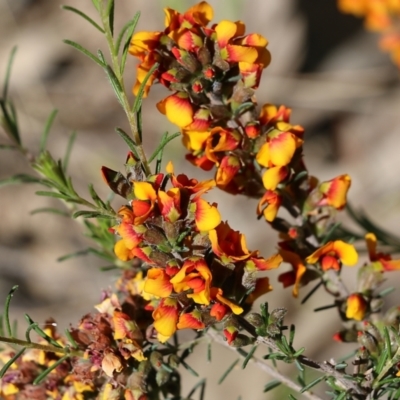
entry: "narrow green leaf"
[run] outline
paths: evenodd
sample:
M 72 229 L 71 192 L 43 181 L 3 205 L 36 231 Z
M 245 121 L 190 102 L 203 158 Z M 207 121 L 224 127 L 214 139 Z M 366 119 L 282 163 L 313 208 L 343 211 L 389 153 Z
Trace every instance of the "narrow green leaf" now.
M 322 279 L 318 284 L 314 286 L 311 290 L 304 298 L 301 302 L 301 304 L 304 304 L 323 284 Z
M 103 52 L 99 49 L 97 52 L 99 60 L 106 65 L 107 63 L 104 56 Z
M 7 134 L 19 145 L 21 145 L 21 141 L 20 137 L 19 130 L 15 114 L 11 116 L 7 108 L 7 103 L 2 99 L 0 99 L 0 107 L 2 111 L 4 119 L 5 120 L 1 121 L 4 128 Z M 11 103 L 8 103 L 8 106 L 12 109 Z
M 24 346 L 19 352 L 18 352 L 7 362 L 5 364 L 0 371 L 0 378 L 3 378 L 5 374 L 7 371 L 16 360 L 23 354 L 26 349 Z
M 64 172 L 66 172 L 69 164 L 69 161 L 73 145 L 75 141 L 77 133 L 76 131 L 72 131 L 69 138 L 66 151 L 62 162 Z
M 156 149 L 150 157 L 148 161 L 150 163 L 157 157 L 160 152 L 164 150 L 165 147 L 169 142 L 178 137 L 181 136 L 181 133 L 179 132 L 172 134 L 174 135 L 168 136 L 168 132 L 165 132 L 159 144 Z
M 38 323 L 36 322 L 34 322 L 30 324 L 27 329 L 25 333 L 25 335 L 27 342 L 31 342 L 30 335 L 31 330 L 35 330 L 38 326 Z
M 377 365 L 376 364 L 375 372 L 379 374 L 382 370 L 386 362 L 387 359 L 388 361 L 388 350 L 386 347 L 380 354 Z
M 303 347 L 301 348 L 293 354 L 294 359 L 295 358 L 299 357 L 303 352 L 304 354 L 305 348 L 306 347 Z
M 224 373 L 221 377 L 218 382 L 218 384 L 221 384 L 238 363 L 239 361 L 239 359 L 238 359 L 232 363 Z
M 323 238 L 321 242 L 321 246 L 324 245 L 330 241 L 332 236 L 336 229 L 340 227 L 342 223 L 338 222 L 334 224 L 330 227 L 330 228 L 326 234 Z
M 12 331 L 9 316 L 9 309 L 11 300 L 15 292 L 18 288 L 20 286 L 16 285 L 12 287 L 7 296 L 6 301 L 4 307 L 4 317 L 6 329 L 6 334 L 7 332 L 8 337 L 12 337 Z
M 121 71 L 121 75 L 123 75 L 126 66 L 126 62 L 132 36 L 135 30 L 140 17 L 140 12 L 137 12 L 133 18 L 132 20 L 132 24 L 127 30 L 126 38 L 122 52 L 121 60 L 120 65 Z
M 108 67 L 100 61 L 95 55 L 85 48 L 77 43 L 73 41 L 69 40 L 64 40 L 63 42 L 73 47 L 84 54 L 101 67 L 104 68 Z
M 290 326 L 289 335 L 289 342 L 290 348 L 293 344 L 295 333 L 295 325 L 291 324 Z
M 292 394 L 288 394 L 288 398 L 291 400 L 297 400 Z
M 189 393 L 185 398 L 190 399 L 199 387 L 205 386 L 206 382 L 206 380 L 207 379 L 203 378 L 193 387 Z
M 102 212 L 81 210 L 76 212 L 71 217 L 75 219 L 82 216 L 84 218 L 101 218 L 103 217 L 112 219 L 111 218 L 111 217 L 103 215 Z
M 132 138 L 125 132 L 120 128 L 116 128 L 116 131 L 119 135 L 125 142 L 128 146 L 130 150 L 134 153 L 134 154 L 138 159 L 138 155 L 136 149 L 136 145 Z
M 105 71 L 113 89 L 121 105 L 124 106 L 123 96 L 124 92 L 119 81 L 114 72 L 112 68 L 108 65 L 104 67 Z
M 140 142 L 141 143 L 143 143 L 143 134 L 142 111 L 142 102 L 140 102 L 140 105 L 137 112 L 136 113 L 136 122 L 137 130 Z
M 308 171 L 304 170 L 300 172 L 294 177 L 293 182 L 296 182 L 302 179 L 303 178 L 304 178 L 308 175 Z
M 35 192 L 36 195 L 41 196 L 52 197 L 61 199 L 65 200 L 69 200 L 69 198 L 67 195 L 54 192 L 44 191 L 39 191 Z
M 89 254 L 90 253 L 89 249 L 85 249 L 85 250 L 78 251 L 74 253 L 72 253 L 62 256 L 57 259 L 58 262 L 61 262 L 69 259 L 72 258 Z
M 112 270 L 118 269 L 118 267 L 114 265 L 109 265 L 111 266 L 105 266 L 98 268 L 101 270 L 99 271 L 106 272 Z
M 99 196 L 95 190 L 93 186 L 93 184 L 89 184 L 89 191 L 92 198 L 96 204 L 97 205 L 102 208 L 105 209 L 107 209 L 107 207 L 105 203 L 103 201 Z
M 7 101 L 8 91 L 12 67 L 17 49 L 16 45 L 11 50 L 7 65 L 6 72 L 4 80 L 4 84 L 2 98 L 5 103 Z
M 294 360 L 296 367 L 300 370 L 298 371 L 303 372 L 305 370 L 303 366 L 299 361 L 297 358 Z M 302 386 L 304 386 L 304 382 L 303 381 Z
M 260 304 L 260 308 L 261 314 L 264 320 L 264 323 L 267 324 L 269 319 L 268 304 L 267 302 Z
M 207 360 L 210 364 L 212 360 L 212 346 L 210 341 L 207 346 Z
M 380 294 L 377 294 L 381 297 L 384 297 L 388 295 L 394 291 L 397 290 L 393 287 L 389 287 L 385 289 L 378 293 Z
M 84 13 L 81 11 L 75 8 L 70 6 L 62 5 L 61 8 L 68 11 L 75 13 L 83 18 L 87 21 L 102 33 L 104 34 L 105 32 L 96 22 Z
M 77 349 L 79 346 L 75 340 L 74 339 L 70 331 L 69 331 L 67 327 L 64 331 L 67 338 L 71 344 L 71 345 L 73 349 Z
M 346 392 L 348 391 L 344 391 L 336 397 L 335 396 L 335 400 L 341 400 L 345 399 L 348 393 Z
M 329 309 L 338 307 L 337 306 L 337 304 L 329 304 L 331 305 L 327 305 L 315 308 L 313 311 L 316 312 L 323 311 Z
M 319 383 L 323 381 L 327 378 L 325 375 L 322 376 L 314 380 L 307 385 L 301 389 L 300 393 L 303 393 L 307 391 Z
M 114 17 L 115 5 L 114 0 L 110 0 L 108 1 L 107 10 L 107 15 L 109 20 L 109 24 L 111 35 L 112 37 L 114 33 Z
M 159 67 L 159 63 L 155 63 L 148 72 L 140 86 L 139 90 L 132 107 L 132 112 L 135 113 L 138 111 L 141 105 L 143 96 L 144 90 L 146 86 L 147 82 L 152 75 L 157 69 Z
M 92 2 L 97 11 L 100 12 L 100 8 L 99 1 L 101 0 L 92 0 Z
M 137 11 L 134 16 L 133 19 L 126 23 L 121 30 L 116 42 L 116 53 L 119 54 L 121 44 L 126 32 L 127 32 L 127 39 L 124 46 L 124 51 L 126 47 L 126 52 L 128 51 L 130 42 L 134 31 L 135 30 L 140 17 L 140 11 Z M 121 67 L 125 67 L 122 64 L 121 65 Z
M 277 387 L 281 385 L 282 381 L 281 383 L 279 380 L 273 380 L 264 386 L 263 392 L 265 393 L 272 390 Z
M 41 179 L 30 175 L 24 174 L 19 174 L 12 176 L 12 177 L 1 180 L 0 181 L 0 187 L 12 184 L 29 183 L 42 183 Z
M 56 347 L 61 348 L 62 350 L 63 346 L 59 344 L 56 340 L 52 338 L 48 335 L 40 328 L 39 328 L 38 324 L 33 321 L 31 317 L 27 314 L 24 314 L 24 316 L 27 321 L 32 328 L 35 332 L 49 343 Z
M 44 130 L 42 134 L 40 142 L 40 146 L 39 151 L 42 152 L 45 150 L 48 137 L 52 124 L 58 112 L 58 110 L 56 109 L 54 109 L 49 116 L 46 122 Z
M 249 361 L 250 361 L 254 354 L 257 348 L 257 345 L 254 345 L 248 353 L 244 360 L 242 365 L 242 369 L 245 369 Z
M 68 212 L 61 210 L 53 208 L 47 207 L 43 208 L 41 208 L 35 209 L 30 212 L 30 215 L 33 215 L 41 213 L 51 213 L 64 216 L 64 217 L 68 217 L 70 216 Z
M 65 355 L 40 374 L 39 374 L 33 382 L 33 385 L 37 385 L 42 382 L 43 379 L 52 371 L 69 358 L 69 355 Z
M 199 376 L 197 372 L 188 364 L 183 360 L 185 359 L 180 358 L 180 365 L 181 363 L 184 367 L 186 369 L 193 375 L 197 377 Z

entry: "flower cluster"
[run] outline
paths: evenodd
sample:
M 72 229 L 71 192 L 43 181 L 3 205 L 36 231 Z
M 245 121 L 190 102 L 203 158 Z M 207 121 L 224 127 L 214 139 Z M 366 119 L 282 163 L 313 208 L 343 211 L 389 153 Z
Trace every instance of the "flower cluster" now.
M 398 66 L 400 66 L 400 31 L 398 26 L 400 14 L 400 0 L 338 0 L 339 9 L 343 12 L 352 14 L 356 16 L 365 18 L 365 25 L 367 29 L 381 33 L 380 46 L 383 50 L 389 52 L 394 63 Z
M 176 330 L 188 328 L 200 330 L 222 320 L 231 314 L 240 314 L 244 311 L 241 305 L 272 289 L 267 277 L 259 278 L 257 272 L 278 267 L 281 261 L 281 255 L 275 255 L 267 259 L 260 257 L 258 251 L 248 251 L 244 235 L 231 229 L 228 223 L 223 222 L 215 204 L 210 204 L 201 196 L 216 184 L 213 180 L 199 182 L 182 174 L 176 176 L 170 162 L 167 167 L 167 175 L 160 173 L 139 181 L 125 181 L 132 191 L 125 196 L 131 199 L 128 205 L 122 206 L 119 211 L 119 223 L 112 230 L 122 238 L 115 245 L 115 254 L 123 261 L 138 259 L 143 262 L 145 275 L 141 289 L 141 296 L 148 301 L 146 309 L 151 310 L 159 340 L 163 342 L 173 335 Z M 103 173 L 106 179 L 117 175 L 115 172 L 103 167 Z M 116 187 L 110 181 L 110 188 Z

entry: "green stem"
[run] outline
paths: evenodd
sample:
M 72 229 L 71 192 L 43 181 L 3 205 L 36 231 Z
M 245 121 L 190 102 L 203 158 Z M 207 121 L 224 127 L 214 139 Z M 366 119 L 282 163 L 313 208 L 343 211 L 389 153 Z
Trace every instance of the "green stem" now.
M 47 352 L 56 353 L 60 353 L 71 356 L 82 357 L 84 356 L 84 352 L 77 350 L 73 350 L 69 347 L 60 348 L 52 345 L 48 345 L 36 343 L 19 339 L 0 336 L 0 342 L 12 344 L 28 348 L 41 350 Z
M 136 145 L 136 149 L 141 162 L 145 171 L 146 176 L 150 175 L 151 171 L 149 165 L 142 143 L 138 129 L 135 114 L 131 112 L 131 108 L 125 90 L 124 80 L 121 71 L 119 59 L 110 28 L 108 16 L 102 2 L 100 2 L 100 12 L 103 26 L 111 57 L 113 70 L 119 82 L 122 89 L 123 89 L 121 95 L 122 105 L 128 120 L 133 138 Z

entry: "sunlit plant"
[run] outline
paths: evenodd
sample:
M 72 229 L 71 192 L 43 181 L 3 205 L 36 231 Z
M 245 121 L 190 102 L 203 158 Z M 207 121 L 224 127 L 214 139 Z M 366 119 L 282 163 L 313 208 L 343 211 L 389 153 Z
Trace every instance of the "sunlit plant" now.
M 96 17 L 92 18 L 69 6 L 63 8 L 80 15 L 105 37 L 111 57 L 109 64 L 102 52 L 93 53 L 71 40 L 64 41 L 93 60 L 106 74 L 129 123 L 129 133 L 117 127 L 116 132 L 127 144 L 127 152 L 122 157 L 123 173 L 104 166 L 101 170 L 102 178 L 114 194 L 124 199 L 121 207 L 115 208 L 112 198 L 102 200 L 90 183 L 90 200 L 83 198 L 76 190 L 67 168 L 74 135 L 62 160 L 56 160 L 47 149 L 46 143 L 56 112 L 51 113 L 43 131 L 38 154 L 34 154 L 22 144 L 16 109 L 8 95 L 9 79 L 15 51 L 11 54 L 0 102 L 3 131 L 7 136 L 1 148 L 16 151 L 28 158 L 35 175 L 16 175 L 3 182 L 28 182 L 42 185 L 38 195 L 58 198 L 66 205 L 64 214 L 84 220 L 84 231 L 96 242 L 87 251 L 107 260 L 118 276 L 116 287 L 103 293 L 99 304 L 88 306 L 88 313 L 63 333 L 57 331 L 53 320 L 48 320 L 44 327 L 25 315 L 27 326 L 24 338 L 18 338 L 10 320 L 9 307 L 17 286 L 6 296 L 0 334 L 1 347 L 0 396 L 6 400 L 23 399 L 124 399 L 129 400 L 206 398 L 206 379 L 202 377 L 189 393 L 181 393 L 181 372 L 183 368 L 199 376 L 186 360 L 199 344 L 215 342 L 237 353 L 238 359 L 221 372 L 220 384 L 239 362 L 245 367 L 251 361 L 268 373 L 263 390 L 267 392 L 282 384 L 294 391 L 288 397 L 295 400 L 296 392 L 310 399 L 320 399 L 313 391 L 315 385 L 323 383 L 330 399 L 400 399 L 400 307 L 385 309 L 384 298 L 391 290 L 381 291 L 381 284 L 388 274 L 400 268 L 400 260 L 392 259 L 390 253 L 400 251 L 400 240 L 372 223 L 363 213 L 355 211 L 347 205 L 347 193 L 351 184 L 351 177 L 345 173 L 322 182 L 308 171 L 303 155 L 304 128 L 290 122 L 291 110 L 284 106 L 257 103 L 256 94 L 264 70 L 270 62 L 267 39 L 258 33 L 247 33 L 244 23 L 225 20 L 213 24 L 213 9 L 204 0 L 183 13 L 167 8 L 164 29 L 154 32 L 135 32 L 139 12 L 118 33 L 114 32 L 115 1 L 92 0 Z M 303 304 L 319 289 L 324 289 L 330 306 L 317 309 L 336 308 L 343 323 L 335 336 L 336 340 L 354 343 L 354 352 L 344 359 L 314 360 L 307 357 L 307 349 L 294 344 L 296 328 L 285 324 L 286 308 L 268 309 L 268 296 L 272 289 L 267 271 L 280 267 L 279 282 L 297 298 L 307 285 L 311 286 L 302 299 Z M 207 192 L 219 189 L 231 194 L 256 198 L 259 205 L 247 217 L 265 219 L 265 229 L 275 229 L 280 235 L 274 254 L 264 255 L 248 248 L 245 236 L 221 218 L 220 205 L 207 201 Z M 176 125 L 179 133 L 165 133 L 150 155 L 142 148 L 147 136 L 142 128 L 141 105 L 155 83 L 166 87 L 166 97 L 157 104 L 157 109 Z M 163 159 L 163 150 L 176 137 L 181 138 L 188 162 L 210 173 L 208 179 L 201 181 L 175 171 L 172 161 Z M 139 60 L 133 92 L 124 83 L 126 59 L 132 56 Z M 355 233 L 335 221 L 336 213 L 345 209 L 365 234 Z M 352 267 L 357 276 L 357 286 L 349 288 L 341 279 L 342 267 Z M 293 364 L 297 372 L 297 380 L 278 371 L 279 362 Z M 369 260 L 360 266 L 355 243 L 368 251 Z M 191 339 L 180 333 L 184 329 L 194 332 Z M 311 378 L 305 375 L 309 368 L 318 372 Z M 253 305 L 261 297 L 261 306 Z

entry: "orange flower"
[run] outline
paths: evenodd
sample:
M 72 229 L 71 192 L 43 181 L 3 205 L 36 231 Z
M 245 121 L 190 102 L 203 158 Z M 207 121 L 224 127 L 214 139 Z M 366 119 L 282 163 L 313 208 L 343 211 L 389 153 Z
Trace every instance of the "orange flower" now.
M 152 268 L 148 270 L 146 278 L 144 287 L 144 291 L 155 296 L 163 298 L 169 297 L 172 292 L 174 286 L 170 282 L 170 278 L 167 274 L 165 270 L 160 268 Z
M 210 271 L 204 259 L 199 257 L 191 257 L 185 261 L 182 267 L 170 280 L 170 281 L 173 286 L 176 293 L 180 293 L 186 291 L 193 291 L 187 295 L 188 298 L 192 298 L 195 303 L 207 305 L 210 303 L 210 287 L 212 276 Z
M 340 210 L 344 208 L 346 204 L 347 193 L 351 184 L 351 179 L 349 175 L 345 174 L 346 175 L 341 175 L 329 181 L 324 182 L 320 184 L 318 188 L 319 192 L 323 195 L 323 198 L 319 201 L 318 205 L 323 206 L 328 205 Z
M 237 231 L 232 230 L 227 222 L 221 222 L 216 228 L 209 231 L 209 236 L 213 252 L 219 257 L 224 264 L 228 264 L 229 263 L 247 259 L 252 255 L 247 248 L 245 235 L 244 235 Z
M 358 255 L 353 245 L 344 242 L 339 240 L 329 242 L 323 246 L 318 249 L 313 253 L 306 258 L 306 262 L 310 264 L 314 264 L 319 262 L 323 271 L 327 270 L 332 269 L 337 271 L 340 270 L 340 265 L 339 261 L 346 265 L 350 266 L 354 266 L 358 261 Z
M 346 318 L 351 319 L 355 319 L 353 320 L 359 321 L 363 320 L 366 312 L 367 310 L 368 305 L 366 301 L 362 295 L 358 293 L 355 293 L 350 295 L 347 299 L 346 306 Z
M 400 270 L 400 259 L 392 260 L 390 255 L 385 253 L 377 253 L 376 251 L 377 239 L 374 233 L 366 233 L 365 238 L 367 245 L 370 261 L 379 268 L 379 270 L 385 271 Z
M 201 313 L 199 310 L 195 310 L 189 313 L 182 313 L 179 318 L 178 324 L 177 325 L 177 329 L 194 329 L 198 330 L 203 329 L 205 328 L 205 324 L 202 321 L 201 317 Z
M 284 288 L 293 285 L 292 293 L 294 297 L 298 297 L 299 289 L 302 279 L 307 269 L 299 255 L 291 251 L 287 250 L 281 249 L 280 254 L 282 257 L 284 262 L 288 263 L 292 265 L 293 270 L 280 274 L 278 280 L 282 283 Z
M 282 201 L 282 197 L 275 191 L 271 190 L 267 190 L 266 192 L 260 200 L 258 204 L 257 210 L 257 214 L 259 215 L 263 214 L 265 218 L 268 222 L 272 222 L 275 218 L 277 214 Z
M 218 187 L 226 187 L 232 180 L 236 175 L 240 169 L 241 165 L 240 164 L 240 160 L 236 157 L 231 155 L 223 157 L 217 170 L 216 176 L 215 180 Z
M 166 298 L 161 300 L 159 304 L 152 314 L 154 321 L 154 327 L 161 336 L 159 338 L 161 342 L 165 342 L 175 333 L 178 320 L 178 304 L 177 299 Z
M 182 128 L 183 128 L 189 125 L 193 122 L 194 111 L 193 106 L 187 93 L 183 92 L 176 92 L 158 103 L 157 104 L 157 109 L 163 114 L 174 124 Z
M 221 217 L 219 211 L 215 205 L 211 205 L 206 201 L 199 197 L 195 197 L 192 201 L 189 209 L 194 215 L 195 222 L 198 230 L 201 231 L 208 231 L 218 226 L 221 221 Z
M 238 315 L 242 313 L 244 311 L 242 307 L 241 307 L 224 297 L 223 298 L 223 293 L 222 289 L 214 287 L 212 287 L 211 290 L 211 297 L 216 300 L 220 303 L 228 307 L 229 307 L 234 314 Z

